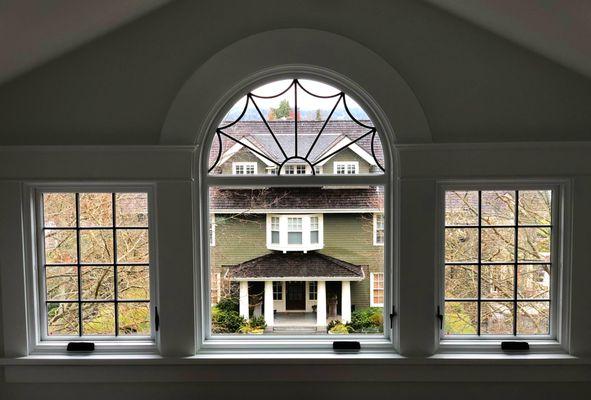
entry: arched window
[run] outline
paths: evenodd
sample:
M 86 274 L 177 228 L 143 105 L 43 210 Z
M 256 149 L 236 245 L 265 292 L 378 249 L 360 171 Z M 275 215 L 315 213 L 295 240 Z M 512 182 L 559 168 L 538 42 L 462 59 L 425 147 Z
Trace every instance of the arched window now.
M 229 335 L 262 334 L 266 336 L 296 336 L 331 334 L 380 338 L 389 337 L 390 322 L 383 317 L 389 314 L 391 287 L 384 283 L 383 302 L 375 303 L 371 276 L 383 276 L 386 283 L 392 272 L 384 265 L 391 246 L 383 245 L 388 243 L 386 205 L 390 201 L 388 159 L 377 128 L 365 108 L 343 91 L 325 83 L 307 79 L 290 79 L 270 82 L 247 93 L 232 106 L 212 132 L 211 146 L 202 164 L 207 171 L 202 180 L 207 205 L 203 211 L 216 225 L 206 231 L 216 235 L 208 243 L 215 243 L 204 256 L 204 280 L 207 284 L 204 299 L 204 339 Z M 220 276 L 213 287 L 211 278 Z

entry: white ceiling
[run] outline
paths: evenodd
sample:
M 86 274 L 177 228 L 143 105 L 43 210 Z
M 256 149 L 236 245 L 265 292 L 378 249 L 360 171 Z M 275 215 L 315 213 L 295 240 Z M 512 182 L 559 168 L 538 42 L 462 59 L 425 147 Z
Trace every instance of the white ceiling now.
M 431 0 L 424 0 L 430 3 L 447 10 L 467 20 L 521 45 L 582 74 L 591 77 L 591 1 L 587 0 Z
M 99 36 L 169 1 L 169 0 L 57 0 L 46 1 L 42 0 L 1 0 L 0 5 L 0 83 L 8 80 Z

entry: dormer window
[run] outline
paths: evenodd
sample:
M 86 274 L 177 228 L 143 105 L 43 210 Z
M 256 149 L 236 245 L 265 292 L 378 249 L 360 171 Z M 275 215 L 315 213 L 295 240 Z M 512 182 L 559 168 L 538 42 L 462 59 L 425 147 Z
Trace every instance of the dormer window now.
M 347 162 L 349 161 L 345 162 L 335 162 L 334 165 L 334 173 L 338 175 L 354 174 L 358 174 L 359 170 L 359 162 L 355 161 Z
M 267 247 L 272 250 L 286 251 L 302 251 L 317 250 L 323 248 L 323 239 L 322 235 L 323 229 L 323 219 L 321 214 L 309 215 L 301 215 L 268 215 L 267 220 Z
M 235 175 L 253 175 L 257 174 L 257 163 L 255 162 L 233 162 L 232 165 L 232 173 Z
M 308 169 L 306 165 L 304 164 L 289 164 L 291 165 L 286 165 L 283 170 L 284 170 L 284 174 L 289 175 L 304 175 L 306 174 Z

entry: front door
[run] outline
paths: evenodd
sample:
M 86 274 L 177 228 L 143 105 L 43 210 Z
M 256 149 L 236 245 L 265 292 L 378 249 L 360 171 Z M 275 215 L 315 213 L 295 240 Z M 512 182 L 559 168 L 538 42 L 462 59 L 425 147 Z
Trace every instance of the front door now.
M 286 301 L 286 310 L 305 310 L 306 306 L 305 295 L 305 282 L 286 282 L 286 290 L 287 294 Z

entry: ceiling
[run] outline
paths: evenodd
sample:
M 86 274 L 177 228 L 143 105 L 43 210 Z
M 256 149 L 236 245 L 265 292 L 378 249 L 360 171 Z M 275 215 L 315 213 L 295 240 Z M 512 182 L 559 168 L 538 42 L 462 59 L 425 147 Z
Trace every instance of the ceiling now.
M 473 23 L 483 27 L 499 35 L 547 57 L 591 78 L 591 1 L 585 0 L 425 0 L 437 6 L 447 10 Z
M 0 5 L 0 82 L 6 81 L 95 38 L 169 1 L 167 0 L 54 0 L 50 1 L 34 0 L 3 0 Z
M 591 140 L 591 39 L 591 2 L 583 0 L 523 0 L 375 0 L 369 3 L 350 0 L 303 0 L 287 13 L 279 10 L 274 0 L 247 2 L 236 0 L 107 0 L 99 2 L 88 0 L 3 0 L 0 7 L 0 145 L 35 144 L 157 144 L 168 110 L 180 88 L 193 72 L 214 54 L 244 37 L 274 29 L 297 28 L 318 29 L 347 37 L 371 49 L 396 69 L 413 90 L 427 117 L 434 142 L 468 142 L 554 140 Z

